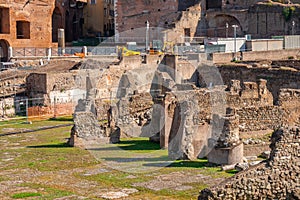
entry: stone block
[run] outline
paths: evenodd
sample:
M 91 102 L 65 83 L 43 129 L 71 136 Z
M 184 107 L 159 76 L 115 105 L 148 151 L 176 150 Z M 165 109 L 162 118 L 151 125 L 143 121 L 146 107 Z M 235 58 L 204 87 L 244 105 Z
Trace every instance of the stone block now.
M 235 164 L 243 161 L 243 143 L 241 142 L 236 145 L 231 147 L 223 148 L 216 148 L 212 149 L 209 153 L 207 157 L 209 162 L 222 165 L 226 165 Z

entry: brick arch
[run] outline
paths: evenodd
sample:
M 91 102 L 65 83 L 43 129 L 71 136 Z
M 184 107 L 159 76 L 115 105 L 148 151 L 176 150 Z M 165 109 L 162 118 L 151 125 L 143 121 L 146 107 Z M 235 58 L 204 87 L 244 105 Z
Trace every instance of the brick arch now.
M 58 6 L 56 6 L 53 11 L 52 16 L 52 42 L 57 42 L 58 40 L 58 29 L 63 28 L 64 28 L 64 22 L 63 24 L 64 18 L 64 17 L 62 9 Z
M 209 32 L 210 34 L 209 35 L 217 37 L 226 37 L 226 35 L 229 37 L 233 37 L 234 35 L 234 28 L 231 26 L 234 25 L 238 25 L 237 32 L 237 36 L 243 36 L 244 34 L 244 32 L 243 27 L 238 19 L 234 16 L 226 14 L 216 14 L 209 22 L 209 28 L 210 26 Z M 226 27 L 226 22 L 228 25 L 228 30 Z
M 9 57 L 8 59 L 8 52 L 9 46 L 10 46 L 8 41 L 3 39 L 0 39 L 0 62 L 4 62 L 8 61 Z

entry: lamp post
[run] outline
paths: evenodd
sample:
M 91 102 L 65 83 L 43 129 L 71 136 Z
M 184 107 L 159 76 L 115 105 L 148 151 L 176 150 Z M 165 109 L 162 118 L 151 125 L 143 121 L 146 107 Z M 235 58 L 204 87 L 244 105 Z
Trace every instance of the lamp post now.
M 236 55 L 236 30 L 238 26 L 236 25 L 232 25 L 232 26 L 234 29 L 234 61 L 236 61 L 237 60 Z
M 294 33 L 295 21 L 293 19 L 292 24 L 292 35 L 294 35 Z
M 226 21 L 226 38 L 228 38 L 228 29 L 229 25 Z
M 146 24 L 146 52 L 150 51 L 149 50 L 149 43 L 148 45 L 149 41 L 149 22 L 147 19 Z

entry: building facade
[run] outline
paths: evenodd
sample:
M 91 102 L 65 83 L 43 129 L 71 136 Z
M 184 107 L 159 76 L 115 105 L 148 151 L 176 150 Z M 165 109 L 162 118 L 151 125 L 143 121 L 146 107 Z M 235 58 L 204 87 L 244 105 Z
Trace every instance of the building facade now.
M 4 0 L 0 0 L 0 35 L 1 61 L 6 61 L 8 58 L 8 47 L 12 46 L 13 47 L 52 47 L 52 25 L 51 18 L 53 11 L 55 7 L 55 0 L 47 0 L 38 2 L 34 1 L 18 0 L 13 3 L 8 3 Z
M 87 5 L 84 9 L 84 35 L 88 37 L 106 37 L 110 36 L 114 34 L 114 0 L 88 0 Z
M 43 48 L 56 47 L 58 39 L 58 29 L 61 28 L 65 29 L 66 42 L 76 40 L 82 35 L 83 18 L 81 12 L 85 4 L 85 0 L 45 0 L 41 1 L 19 0 L 8 3 L 4 0 L 0 0 L 0 53 L 1 61 L 7 61 L 9 58 L 9 47 L 17 48 L 21 47 Z

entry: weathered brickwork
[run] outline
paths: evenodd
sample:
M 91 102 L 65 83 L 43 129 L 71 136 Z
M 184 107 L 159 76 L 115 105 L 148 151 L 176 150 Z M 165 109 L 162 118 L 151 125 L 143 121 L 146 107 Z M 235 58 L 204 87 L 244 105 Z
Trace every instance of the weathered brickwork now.
M 177 36 L 185 36 L 184 29 L 187 28 L 186 33 L 191 32 L 186 36 L 193 36 L 196 31 L 197 24 L 200 14 L 199 6 L 191 12 L 190 13 L 189 7 L 194 6 L 199 0 L 194 0 L 190 1 L 186 0 L 123 0 L 117 0 L 115 3 L 115 30 L 116 34 L 122 33 L 126 31 L 130 34 L 129 32 L 137 29 L 146 27 L 146 22 L 148 21 L 151 27 L 160 27 L 174 29 L 169 36 L 171 42 L 173 38 L 174 39 L 181 39 Z
M 49 0 L 41 2 L 38 5 L 32 2 L 26 3 L 26 1 L 17 1 L 14 3 L 7 3 L 7 1 L 0 0 L 0 8 L 2 15 L 1 23 L 0 40 L 2 39 L 8 42 L 9 46 L 18 47 L 52 47 L 52 27 L 51 18 L 55 5 L 55 0 Z M 5 9 L 9 9 L 7 13 L 3 13 Z M 26 22 L 23 24 L 21 23 Z
M 224 199 L 300 199 L 300 184 L 299 180 L 300 164 L 299 148 L 300 142 L 300 131 L 299 127 L 284 127 L 286 128 L 281 128 L 274 132 L 271 139 L 271 154 L 268 160 L 260 164 L 240 173 L 217 186 L 207 189 L 202 190 L 198 199 L 201 200 Z
M 245 1 L 239 0 L 241 1 L 207 0 L 206 4 L 202 4 L 203 16 L 200 22 L 201 27 L 198 31 L 199 34 L 203 36 L 218 37 L 225 37 L 227 33 L 228 37 L 233 37 L 233 33 L 234 31 L 231 25 L 238 25 L 237 32 L 237 36 L 243 36 L 246 34 L 250 34 L 254 38 L 264 38 L 276 35 L 299 34 L 299 27 L 292 27 L 292 20 L 297 24 L 299 23 L 299 5 L 297 1 L 288 2 L 280 1 L 280 3 L 272 1 L 263 1 L 257 0 Z M 226 30 L 226 22 L 229 26 Z

